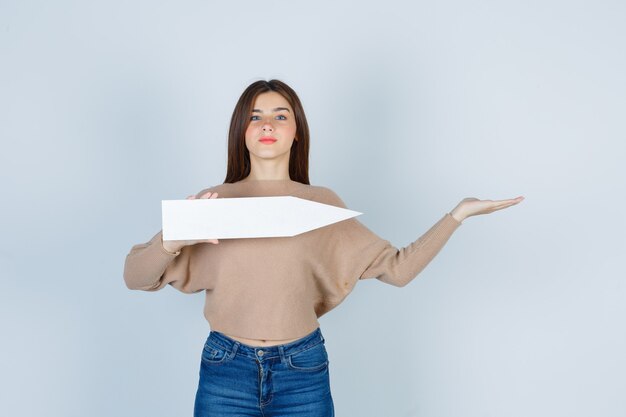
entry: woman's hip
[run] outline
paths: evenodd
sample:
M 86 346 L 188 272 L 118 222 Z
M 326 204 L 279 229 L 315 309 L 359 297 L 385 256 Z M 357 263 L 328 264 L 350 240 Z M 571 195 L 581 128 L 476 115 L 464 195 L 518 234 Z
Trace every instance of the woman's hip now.
M 257 347 L 243 344 L 219 332 L 211 331 L 203 348 L 201 360 L 200 378 L 196 400 L 196 409 L 211 408 L 215 414 L 228 415 L 226 409 L 218 410 L 214 408 L 220 406 L 242 412 L 241 407 L 247 407 L 252 415 L 262 409 L 265 415 L 271 414 L 272 410 L 290 410 L 291 415 L 330 416 L 333 410 L 329 376 L 329 361 L 324 338 L 319 328 L 308 335 L 288 344 L 266 347 Z M 305 410 L 315 410 L 308 414 L 301 414 Z

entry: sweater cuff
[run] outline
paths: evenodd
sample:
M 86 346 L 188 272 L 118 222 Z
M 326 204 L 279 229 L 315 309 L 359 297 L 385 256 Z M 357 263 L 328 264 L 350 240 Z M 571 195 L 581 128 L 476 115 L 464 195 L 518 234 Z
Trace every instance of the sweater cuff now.
M 163 244 L 162 235 L 162 231 L 160 231 L 152 237 L 148 243 L 148 245 L 150 248 L 150 252 L 155 256 L 162 259 L 167 263 L 180 254 L 180 251 L 175 253 L 169 252 L 164 248 Z
M 447 214 L 446 212 L 446 217 L 449 217 L 449 221 L 450 220 L 460 226 L 461 224 L 462 226 L 462 222 L 459 221 L 451 215 L 452 214 L 448 212 Z
M 160 245 L 161 250 L 165 253 L 170 256 L 176 257 L 176 256 L 180 255 L 181 251 L 181 250 L 176 251 L 178 252 L 170 252 L 164 248 L 162 237 L 162 233 L 158 234 L 160 235 L 159 240 L 157 244 Z

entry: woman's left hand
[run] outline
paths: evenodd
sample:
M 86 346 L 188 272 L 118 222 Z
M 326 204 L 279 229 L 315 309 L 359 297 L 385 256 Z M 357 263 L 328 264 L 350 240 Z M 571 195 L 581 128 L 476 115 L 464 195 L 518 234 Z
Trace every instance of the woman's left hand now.
M 512 206 L 517 204 L 523 200 L 524 196 L 520 196 L 514 199 L 498 200 L 480 200 L 476 198 L 464 198 L 450 213 L 457 221 L 462 222 L 465 218 L 476 215 L 486 214 Z

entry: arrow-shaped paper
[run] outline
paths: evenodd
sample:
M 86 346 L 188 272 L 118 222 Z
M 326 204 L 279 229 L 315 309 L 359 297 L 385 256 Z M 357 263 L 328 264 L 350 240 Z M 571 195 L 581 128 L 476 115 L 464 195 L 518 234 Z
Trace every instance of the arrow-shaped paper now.
M 296 235 L 363 214 L 362 213 L 338 207 L 291 196 L 278 196 L 274 197 L 249 197 L 181 200 L 162 200 L 163 240 L 188 240 L 242 238 L 278 237 Z

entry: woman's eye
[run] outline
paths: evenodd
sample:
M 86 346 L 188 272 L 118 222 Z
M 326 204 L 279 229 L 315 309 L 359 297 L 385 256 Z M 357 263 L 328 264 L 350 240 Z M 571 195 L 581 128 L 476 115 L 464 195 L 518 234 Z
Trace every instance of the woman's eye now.
M 283 115 L 278 115 L 276 118 L 279 120 L 286 120 L 286 117 Z
M 250 120 L 254 121 L 256 120 L 260 120 L 260 116 L 254 115 L 250 117 Z

